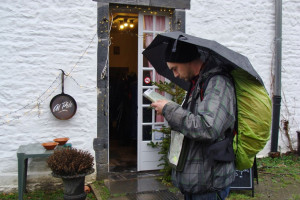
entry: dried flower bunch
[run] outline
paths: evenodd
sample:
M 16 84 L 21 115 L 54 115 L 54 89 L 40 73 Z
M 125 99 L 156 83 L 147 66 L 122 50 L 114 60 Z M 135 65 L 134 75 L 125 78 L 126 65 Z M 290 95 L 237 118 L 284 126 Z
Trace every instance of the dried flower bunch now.
M 92 155 L 87 151 L 79 150 L 75 148 L 63 148 L 65 149 L 55 150 L 54 153 L 48 158 L 47 162 L 49 167 L 50 167 L 54 174 L 61 176 L 70 176 L 87 173 L 91 170 L 94 164 L 94 159 Z

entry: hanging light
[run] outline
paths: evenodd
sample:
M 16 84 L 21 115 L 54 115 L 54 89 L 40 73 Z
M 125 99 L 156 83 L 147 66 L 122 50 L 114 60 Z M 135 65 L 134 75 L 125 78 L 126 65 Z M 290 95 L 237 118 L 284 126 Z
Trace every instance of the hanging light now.
M 133 20 L 130 20 L 130 26 L 129 24 L 130 28 L 133 28 L 134 27 Z
M 120 21 L 120 26 L 119 27 L 121 31 L 122 29 L 123 31 L 124 27 L 123 21 Z
M 127 27 L 128 27 L 128 23 L 126 17 L 125 19 L 124 22 L 125 20 L 124 26 Z

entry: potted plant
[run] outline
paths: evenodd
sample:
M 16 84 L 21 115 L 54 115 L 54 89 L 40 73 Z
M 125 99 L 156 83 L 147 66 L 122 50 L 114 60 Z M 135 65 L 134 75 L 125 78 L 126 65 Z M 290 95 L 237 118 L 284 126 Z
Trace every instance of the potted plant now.
M 47 160 L 48 165 L 52 171 L 52 175 L 58 178 L 62 178 L 64 187 L 64 199 L 67 200 L 71 199 L 74 200 L 84 200 L 86 197 L 86 193 L 84 192 L 84 188 L 85 176 L 90 174 L 94 172 L 93 166 L 94 164 L 94 159 L 92 155 L 87 151 L 79 150 L 75 148 L 61 148 L 63 149 L 55 150 L 54 153 Z

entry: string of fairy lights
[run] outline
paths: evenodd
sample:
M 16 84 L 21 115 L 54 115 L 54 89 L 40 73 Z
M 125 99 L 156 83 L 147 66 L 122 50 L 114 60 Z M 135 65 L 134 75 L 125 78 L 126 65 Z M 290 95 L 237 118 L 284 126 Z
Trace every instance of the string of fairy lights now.
M 10 123 L 23 117 L 28 116 L 36 109 L 37 109 L 37 116 L 40 117 L 41 113 L 41 112 L 40 108 L 42 103 L 46 101 L 49 97 L 51 97 L 56 90 L 60 87 L 62 83 L 58 81 L 61 76 L 60 72 L 55 78 L 54 80 L 47 89 L 38 96 L 38 98 L 31 101 L 25 105 L 18 109 L 2 115 L 0 115 L 0 126 L 2 126 Z M 95 33 L 89 43 L 87 47 L 74 65 L 66 75 L 65 73 L 66 79 L 69 78 L 75 82 L 80 88 L 84 88 L 85 86 L 80 85 L 71 75 L 71 74 L 78 65 L 91 46 L 97 34 L 98 33 Z M 19 113 L 24 112 L 21 114 Z
M 57 81 L 59 77 L 59 75 L 58 75 L 48 88 L 48 89 L 43 92 L 37 99 L 32 101 L 28 103 L 22 107 L 14 111 L 8 113 L 4 115 L 0 116 L 0 119 L 4 121 L 0 122 L 0 126 L 7 124 L 15 120 L 17 120 L 24 116 L 28 115 L 29 113 L 37 107 L 39 108 L 41 103 L 45 101 L 55 90 L 49 94 L 46 98 L 42 99 L 47 92 L 48 91 L 50 90 Z M 28 109 L 28 108 L 30 109 L 22 114 L 24 115 L 18 116 L 13 116 L 12 115 L 17 114 L 23 110 Z M 11 116 L 13 117 L 11 118 L 13 119 L 7 119 Z M 5 118 L 5 120 L 2 119 Z
M 49 87 L 36 98 L 25 105 L 16 110 L 9 112 L 5 114 L 0 114 L 0 126 L 8 124 L 14 121 L 26 116 L 30 116 L 36 109 L 37 116 L 40 117 L 41 113 L 41 106 L 47 99 L 53 95 L 53 94 L 62 84 L 59 77 L 61 77 L 61 73 L 58 73 Z M 110 33 L 113 23 L 113 13 L 123 11 L 121 12 L 136 13 L 141 13 L 145 14 L 156 15 L 161 14 L 165 16 L 169 16 L 169 21 L 170 31 L 172 31 L 172 26 L 171 26 L 173 18 L 172 19 L 173 10 L 171 9 L 162 8 L 154 10 L 149 7 L 130 5 L 121 6 L 119 5 L 115 5 L 110 8 L 111 14 L 111 18 L 109 21 L 108 26 L 105 26 L 106 32 Z M 69 78 L 76 83 L 75 84 L 81 88 L 87 88 L 91 89 L 91 87 L 80 85 L 76 79 L 72 75 L 75 68 L 76 68 L 91 46 L 94 40 L 97 35 L 97 31 L 91 39 L 88 45 L 72 68 L 71 68 L 69 72 L 65 74 L 67 80 Z M 107 55 L 106 59 L 105 64 L 100 75 L 100 79 L 104 79 L 107 73 L 109 62 L 109 48 L 111 44 L 111 38 L 105 39 L 98 38 L 98 45 L 106 45 L 101 41 L 108 40 L 107 47 Z M 145 43 L 146 38 L 153 35 L 147 33 L 143 35 L 134 34 L 138 37 L 142 37 Z M 100 22 L 102 24 L 106 24 L 109 20 L 104 17 Z M 181 23 L 182 22 L 178 20 L 177 25 L 180 29 Z M 92 89 L 97 89 L 97 87 L 93 87 Z
M 130 5 L 113 5 L 115 6 L 111 6 L 111 13 L 121 12 L 120 11 L 120 10 L 125 12 L 126 11 L 129 13 L 141 13 L 145 15 L 147 14 L 152 15 L 159 15 L 168 16 L 169 18 L 169 23 L 170 31 L 174 31 L 172 26 L 173 22 L 173 14 L 174 10 L 173 9 L 165 8 L 153 8 L 144 6 Z M 154 36 L 151 34 L 147 34 L 147 33 L 143 35 L 139 35 L 135 33 L 129 33 L 140 38 L 143 38 L 144 42 L 148 36 Z M 177 24 L 176 30 L 180 30 L 181 29 L 182 21 L 179 19 L 180 20 L 176 21 L 176 26 Z

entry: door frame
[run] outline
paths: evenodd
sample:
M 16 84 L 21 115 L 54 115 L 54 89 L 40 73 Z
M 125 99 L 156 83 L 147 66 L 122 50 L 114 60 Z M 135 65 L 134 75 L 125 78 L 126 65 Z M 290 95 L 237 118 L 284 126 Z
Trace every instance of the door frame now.
M 146 3 L 142 1 L 138 3 L 133 3 L 130 0 L 122 2 L 122 4 L 118 4 L 114 1 L 104 0 L 97 0 L 97 30 L 98 36 L 97 59 L 97 137 L 93 141 L 93 146 L 95 153 L 96 180 L 102 180 L 108 177 L 109 167 L 109 111 L 109 75 L 109 67 L 108 56 L 110 41 L 110 36 L 109 32 L 110 28 L 110 12 L 133 12 L 138 13 L 142 11 L 146 13 L 158 12 L 166 10 L 171 13 L 171 32 L 176 30 L 185 32 L 185 9 L 190 9 L 190 0 L 184 0 L 184 4 L 182 0 L 169 2 L 165 4 L 165 1 L 161 1 L 159 0 Z M 129 5 L 123 5 L 127 3 Z

